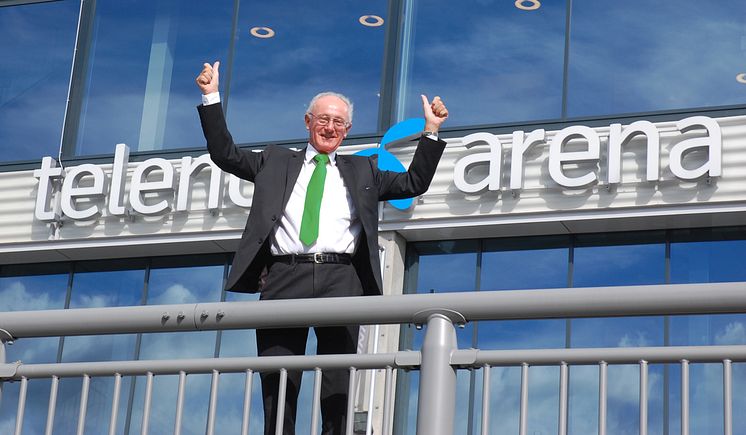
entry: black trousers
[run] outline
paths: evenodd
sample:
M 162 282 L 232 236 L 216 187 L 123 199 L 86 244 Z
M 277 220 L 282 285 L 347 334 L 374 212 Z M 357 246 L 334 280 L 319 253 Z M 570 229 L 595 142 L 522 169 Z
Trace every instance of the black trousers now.
M 261 294 L 261 300 L 276 299 L 359 296 L 364 293 L 353 265 L 304 263 L 288 264 L 277 262 L 270 267 L 265 286 Z M 344 434 L 349 382 L 349 370 L 334 370 L 322 372 L 321 404 L 322 424 L 322 435 Z M 280 329 L 260 329 L 256 331 L 258 356 L 304 355 L 309 328 L 284 328 Z M 356 353 L 359 326 L 337 327 L 319 327 L 313 328 L 317 338 L 317 354 L 333 354 Z M 275 435 L 278 399 L 279 373 L 261 373 L 265 435 Z M 284 412 L 283 435 L 294 435 L 298 399 L 302 373 L 298 371 L 288 371 L 286 397 Z

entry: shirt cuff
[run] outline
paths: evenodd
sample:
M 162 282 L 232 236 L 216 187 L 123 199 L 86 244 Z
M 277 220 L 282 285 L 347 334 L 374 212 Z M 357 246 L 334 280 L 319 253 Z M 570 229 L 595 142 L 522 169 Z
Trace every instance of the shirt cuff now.
M 220 96 L 219 92 L 213 92 L 211 93 L 202 95 L 202 104 L 205 106 L 220 103 Z
M 423 136 L 427 137 L 429 139 L 437 141 L 439 140 L 439 137 L 437 133 L 433 132 L 423 132 Z

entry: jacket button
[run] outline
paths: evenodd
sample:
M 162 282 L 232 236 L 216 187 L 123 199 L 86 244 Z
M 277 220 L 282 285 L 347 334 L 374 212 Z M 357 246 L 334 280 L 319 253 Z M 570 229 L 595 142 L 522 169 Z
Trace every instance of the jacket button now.
M 262 240 L 261 238 L 257 240 L 257 242 L 260 246 L 263 242 L 263 238 Z
M 275 215 L 274 214 L 271 218 L 271 219 L 273 222 L 277 220 L 277 216 Z

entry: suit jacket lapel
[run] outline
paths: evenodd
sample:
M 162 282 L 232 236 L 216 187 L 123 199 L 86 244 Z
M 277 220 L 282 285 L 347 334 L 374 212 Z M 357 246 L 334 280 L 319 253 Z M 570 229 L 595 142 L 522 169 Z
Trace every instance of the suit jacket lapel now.
M 357 194 L 358 184 L 357 174 L 353 165 L 347 158 L 347 156 L 337 154 L 336 161 L 339 172 L 351 196 L 353 203 L 357 210 L 361 210 L 359 202 L 359 198 Z
M 304 161 L 305 151 L 305 147 L 300 151 L 293 152 L 288 158 L 285 188 L 283 194 L 282 206 L 283 211 L 287 204 L 291 193 L 298 178 Z

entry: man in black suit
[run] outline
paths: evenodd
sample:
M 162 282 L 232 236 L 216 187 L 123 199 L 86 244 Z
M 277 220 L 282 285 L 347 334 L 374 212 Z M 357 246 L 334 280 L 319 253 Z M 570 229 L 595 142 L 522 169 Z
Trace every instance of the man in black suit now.
M 448 111 L 438 96 L 431 103 L 422 95 L 426 125 L 409 169 L 405 174 L 379 170 L 375 158 L 337 154 L 337 149 L 351 129 L 353 105 L 345 96 L 330 92 L 322 93 L 313 98 L 305 115 L 305 124 L 309 134 L 309 146 L 299 153 L 282 147 L 268 146 L 260 154 L 236 147 L 227 128 L 218 95 L 219 61 L 212 65 L 206 63 L 196 81 L 203 95 L 203 103 L 198 109 L 210 156 L 221 169 L 254 183 L 254 192 L 249 217 L 226 284 L 227 291 L 261 292 L 260 299 L 310 298 L 383 294 L 378 249 L 378 201 L 422 195 L 429 187 L 445 145 L 437 136 L 438 129 L 448 116 Z M 323 372 L 321 400 L 323 434 L 344 433 L 349 373 L 345 370 Z M 257 346 L 259 356 L 304 354 L 309 328 L 257 329 Z M 359 327 L 315 327 L 318 354 L 355 353 Z M 274 434 L 277 415 L 278 373 L 261 373 L 265 418 L 265 434 Z M 289 371 L 283 425 L 285 434 L 294 434 L 295 420 L 301 373 Z

